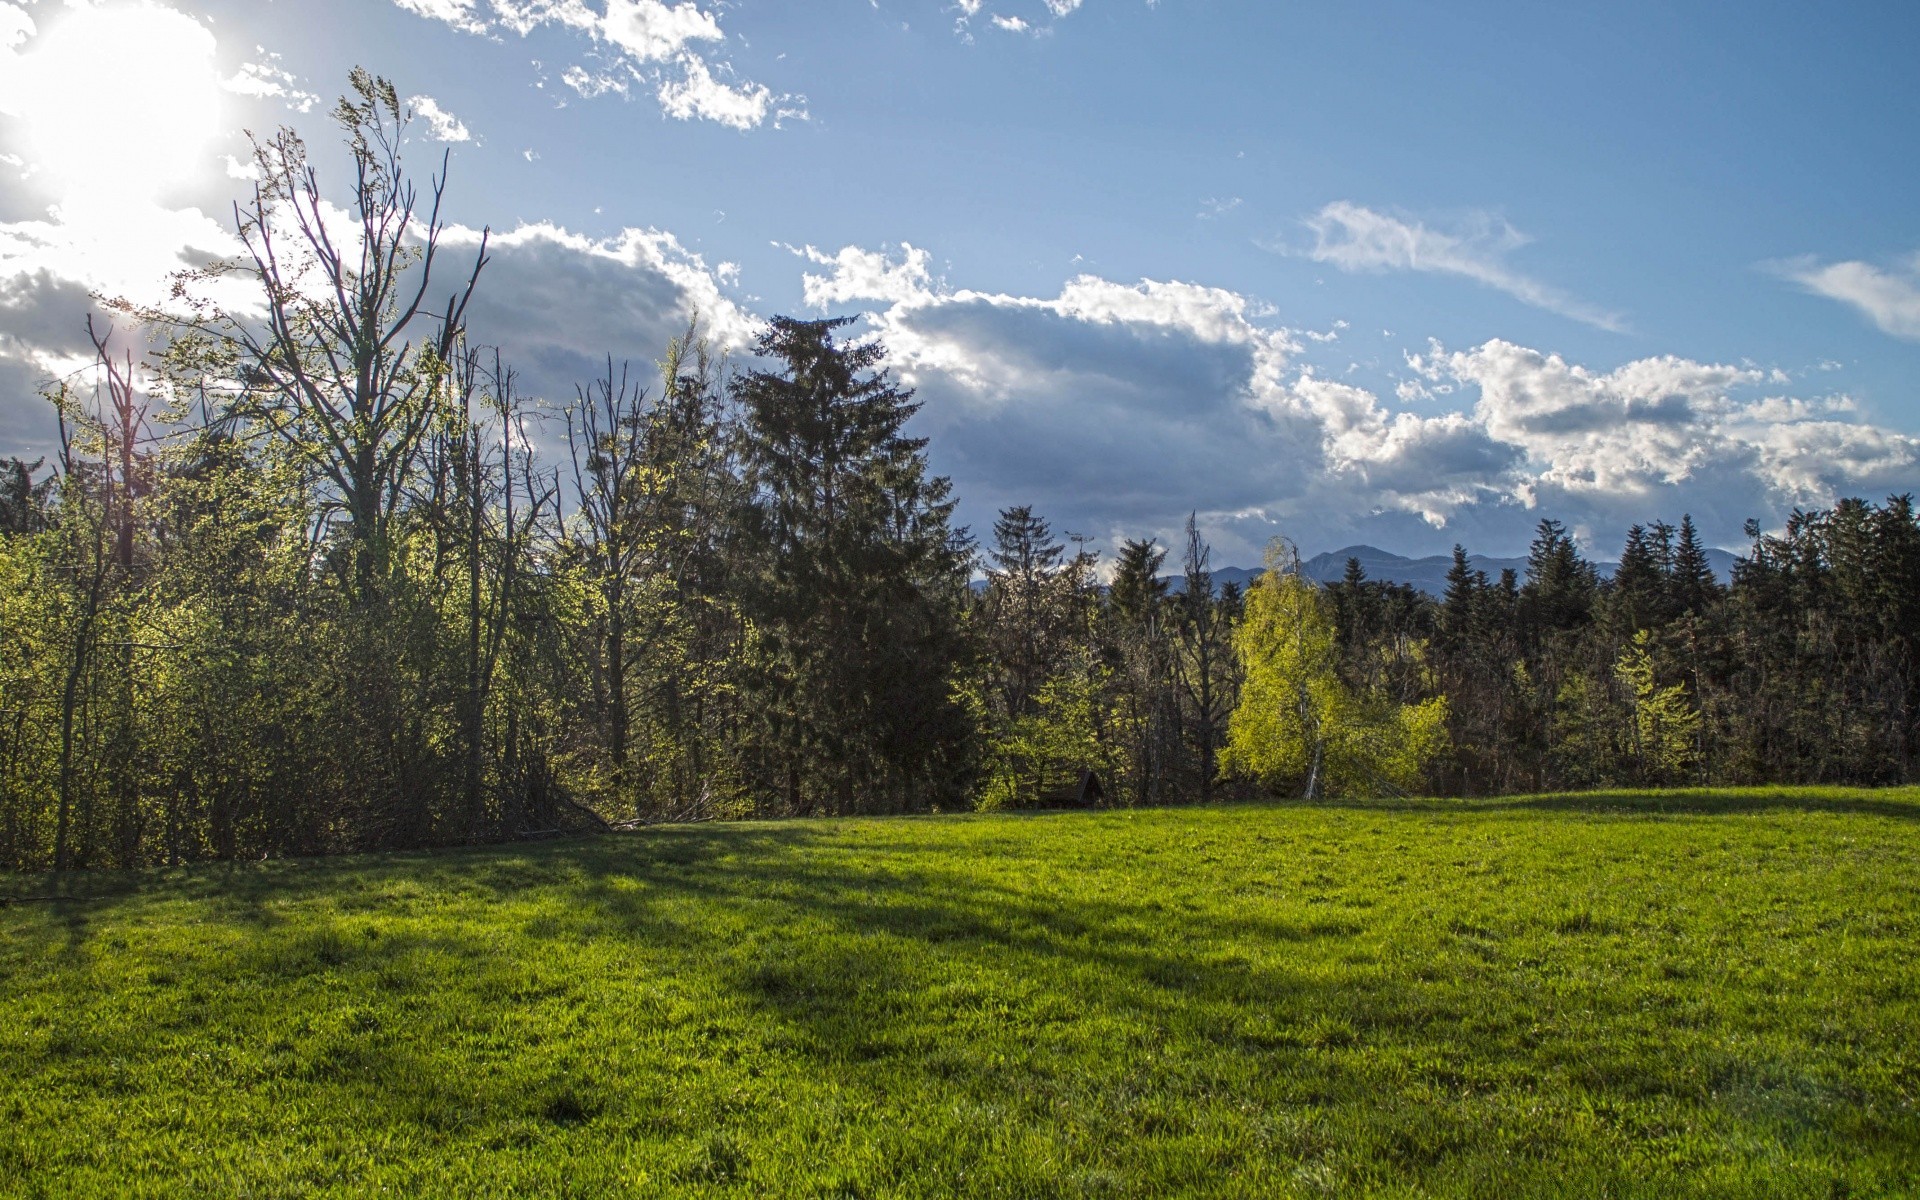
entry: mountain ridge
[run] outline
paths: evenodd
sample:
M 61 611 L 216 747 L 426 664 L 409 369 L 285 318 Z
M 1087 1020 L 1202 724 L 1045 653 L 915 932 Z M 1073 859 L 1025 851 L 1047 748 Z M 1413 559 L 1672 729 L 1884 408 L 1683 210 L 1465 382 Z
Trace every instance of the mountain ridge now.
M 1452 554 L 1415 558 L 1394 554 L 1369 545 L 1352 545 L 1312 556 L 1302 561 L 1302 573 L 1320 583 L 1332 583 L 1344 578 L 1348 558 L 1358 559 L 1368 579 L 1408 584 L 1437 597 L 1446 591 L 1446 576 L 1452 565 Z M 1511 569 L 1524 580 L 1527 559 L 1468 554 L 1469 565 L 1497 581 L 1503 569 Z M 1223 567 L 1212 571 L 1215 588 L 1231 582 L 1244 589 L 1264 572 L 1264 568 Z M 1708 560 L 1721 583 L 1729 582 L 1737 555 L 1716 547 L 1707 549 Z M 1602 579 L 1610 578 L 1619 564 L 1613 561 L 1594 561 L 1594 565 Z M 1183 589 L 1183 576 L 1176 574 L 1164 576 L 1175 594 Z

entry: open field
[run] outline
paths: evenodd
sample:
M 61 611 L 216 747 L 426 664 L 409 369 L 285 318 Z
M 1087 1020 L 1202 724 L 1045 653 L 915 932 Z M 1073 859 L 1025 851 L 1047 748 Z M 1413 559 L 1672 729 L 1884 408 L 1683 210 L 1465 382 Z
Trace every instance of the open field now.
M 440 854 L 285 862 L 75 880 L 75 898 L 0 907 L 0 1194 L 26 1196 L 916 1196 L 1301 1195 L 1857 1196 L 1914 1194 L 1920 1170 L 1920 790 L 1730 792 L 704 826 Z M 43 893 L 51 880 L 9 878 L 0 893 Z

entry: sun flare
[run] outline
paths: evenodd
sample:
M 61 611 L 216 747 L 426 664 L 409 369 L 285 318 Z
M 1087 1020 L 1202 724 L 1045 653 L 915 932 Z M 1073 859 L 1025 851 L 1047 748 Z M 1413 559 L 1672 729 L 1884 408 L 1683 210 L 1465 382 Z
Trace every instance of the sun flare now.
M 221 92 L 214 58 L 215 38 L 204 26 L 181 13 L 149 3 L 68 9 L 50 16 L 13 61 L 9 84 L 0 90 L 0 106 L 15 117 L 11 148 L 64 204 L 82 200 L 146 200 L 212 169 L 209 144 L 221 128 Z

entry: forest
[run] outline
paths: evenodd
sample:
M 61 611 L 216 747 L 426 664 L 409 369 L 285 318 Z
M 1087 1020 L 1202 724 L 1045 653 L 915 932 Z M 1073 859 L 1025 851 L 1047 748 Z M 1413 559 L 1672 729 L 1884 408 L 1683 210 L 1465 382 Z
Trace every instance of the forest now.
M 607 363 L 569 399 L 529 395 L 464 312 L 486 282 L 486 254 L 442 245 L 445 167 L 422 180 L 401 162 L 406 112 L 390 83 L 359 73 L 336 112 L 353 172 L 344 216 L 293 131 L 257 142 L 261 181 L 235 211 L 245 256 L 179 277 L 165 309 L 108 303 L 93 371 L 50 387 L 62 448 L 54 460 L 0 462 L 0 869 L 67 870 L 484 842 L 638 822 L 1038 807 L 1169 805 L 1257 795 L 1487 795 L 1615 786 L 1913 783 L 1920 723 L 1920 520 L 1908 495 L 1795 512 L 1777 532 L 1755 524 L 1729 584 L 1716 579 L 1691 518 L 1658 513 L 1624 533 L 1617 572 L 1604 580 L 1563 526 L 1542 519 L 1523 574 L 1475 572 L 1460 548 L 1443 597 L 1349 573 L 1324 588 L 1303 577 L 1292 545 L 1277 540 L 1256 584 L 1217 587 L 1197 516 L 1176 545 L 1127 540 L 1107 563 L 1033 509 L 1014 506 L 977 534 L 954 524 L 955 498 L 909 429 L 916 402 L 888 372 L 885 348 L 835 320 L 772 319 L 745 360 L 729 362 L 693 319 L 650 368 Z

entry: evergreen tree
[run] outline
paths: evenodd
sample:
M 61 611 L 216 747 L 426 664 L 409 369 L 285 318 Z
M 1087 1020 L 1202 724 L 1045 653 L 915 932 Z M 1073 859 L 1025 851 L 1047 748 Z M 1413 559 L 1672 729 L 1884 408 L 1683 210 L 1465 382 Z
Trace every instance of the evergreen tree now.
M 33 475 L 44 466 L 44 458 L 28 463 L 15 456 L 0 462 L 0 535 L 34 533 L 46 528 L 48 509 L 57 479 L 51 473 L 45 479 L 35 480 Z
M 1442 626 L 1451 649 L 1465 649 L 1474 636 L 1476 619 L 1482 608 L 1480 597 L 1489 584 L 1486 573 L 1471 567 L 1465 548 L 1457 542 L 1453 548 L 1442 605 Z
M 950 527 L 949 483 L 927 474 L 923 441 L 901 432 L 918 405 L 881 368 L 885 351 L 876 343 L 841 343 L 834 336 L 850 319 L 805 321 L 782 317 L 771 320 L 756 349 L 780 369 L 751 371 L 736 378 L 731 392 L 742 413 L 737 450 L 748 495 L 739 515 L 741 545 L 749 564 L 742 600 L 757 639 L 759 752 L 792 813 L 910 808 L 957 801 L 968 779 L 970 742 L 967 716 L 954 695 L 962 654 L 959 625 L 971 549 Z
M 1636 524 L 1629 529 L 1618 567 L 1611 582 L 1611 591 L 1627 633 L 1651 627 L 1656 621 L 1668 588 L 1668 578 L 1659 565 L 1653 546 L 1649 542 L 1646 527 Z
M 1682 518 L 1674 551 L 1671 575 L 1671 605 L 1677 613 L 1700 615 L 1724 596 L 1724 590 L 1714 571 L 1689 513 Z
M 1219 769 L 1218 756 L 1239 682 L 1231 649 L 1232 631 L 1240 616 L 1241 600 L 1237 585 L 1229 582 L 1216 600 L 1209 565 L 1212 550 L 1198 530 L 1197 515 L 1191 512 L 1186 522 L 1183 564 L 1183 588 L 1176 610 L 1176 645 L 1173 664 L 1197 758 L 1198 794 L 1203 803 L 1212 799 Z
M 1598 577 L 1593 566 L 1581 556 L 1571 536 L 1558 521 L 1543 518 L 1528 552 L 1527 577 L 1520 594 L 1523 618 L 1534 636 L 1576 628 L 1590 621 Z
M 1109 604 L 1123 626 L 1133 628 L 1145 626 L 1155 617 L 1168 589 L 1167 581 L 1158 578 L 1158 570 L 1166 556 L 1166 551 L 1156 546 L 1153 539 L 1125 539 L 1122 544 L 1115 566 L 1109 592 Z
M 988 584 L 984 600 L 986 633 L 989 655 L 997 670 L 996 688 L 1001 712 L 1013 717 L 1030 713 L 1043 685 L 1058 670 L 1061 649 L 1071 635 L 1073 605 L 1062 589 L 1069 583 L 1063 575 L 1064 544 L 1056 541 L 1049 523 L 1027 506 L 1013 506 L 1001 511 L 993 526 L 994 541 L 986 556 Z

